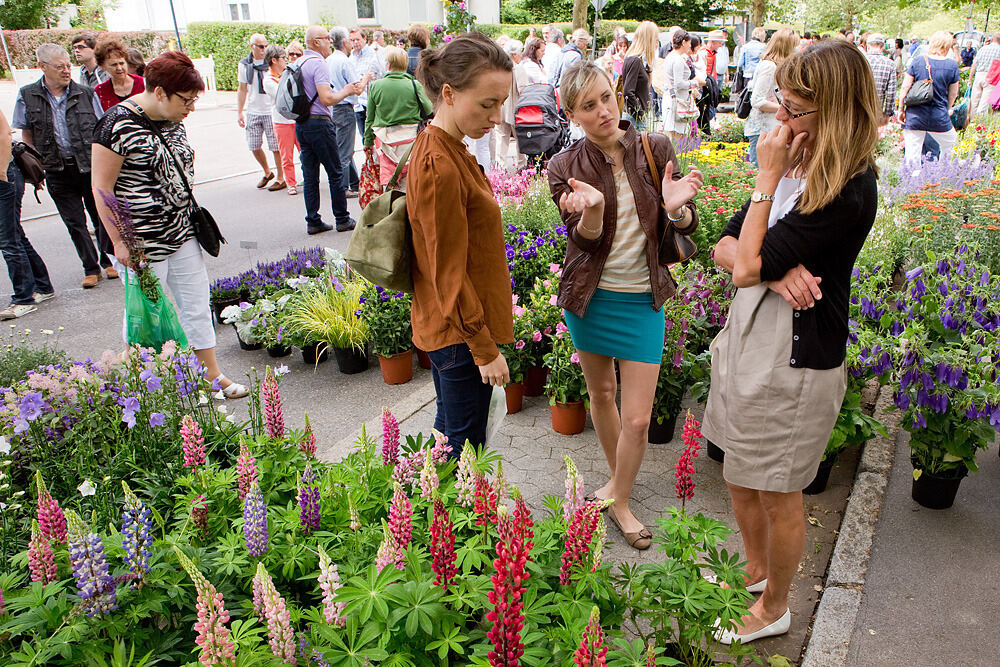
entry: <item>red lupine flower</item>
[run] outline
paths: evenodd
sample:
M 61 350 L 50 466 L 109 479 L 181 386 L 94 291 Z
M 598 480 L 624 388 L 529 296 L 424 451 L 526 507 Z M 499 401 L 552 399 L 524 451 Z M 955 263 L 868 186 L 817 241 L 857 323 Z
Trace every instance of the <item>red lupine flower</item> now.
M 700 446 L 697 440 L 703 436 L 699 430 L 700 424 L 693 416 L 688 410 L 683 429 L 683 440 L 686 446 L 676 465 L 675 472 L 675 489 L 677 497 L 682 501 L 682 511 L 684 510 L 686 499 L 692 499 L 695 485 L 692 477 L 695 471 L 693 463 L 693 458 L 697 457 Z
M 182 443 L 184 459 L 184 467 L 196 468 L 197 466 L 205 464 L 206 460 L 204 441 L 200 427 L 196 421 L 189 415 L 182 416 L 180 432 L 182 439 Z
M 587 561 L 593 536 L 598 524 L 601 511 L 607 501 L 593 501 L 577 509 L 572 521 L 567 529 L 560 569 L 560 585 L 566 585 L 570 583 L 573 566 Z
M 495 487 L 488 482 L 484 475 L 480 474 L 476 476 L 473 511 L 477 515 L 476 526 L 486 526 L 489 524 L 496 524 L 498 519 L 497 515 L 498 495 Z
M 42 537 L 47 540 L 53 539 L 60 543 L 67 543 L 67 528 L 65 516 L 57 501 L 50 494 L 41 475 L 40 471 L 36 470 L 37 506 L 37 517 Z
M 457 574 L 455 563 L 457 557 L 455 552 L 454 545 L 455 540 L 452 521 L 441 499 L 435 494 L 433 506 L 433 520 L 430 528 L 431 538 L 432 569 L 435 574 L 434 584 L 440 586 L 446 593 L 452 580 Z
M 518 505 L 513 516 L 505 505 L 500 507 L 498 513 L 498 529 L 500 536 L 496 546 L 497 557 L 494 561 L 495 573 L 491 578 L 494 588 L 489 594 L 489 601 L 494 607 L 487 615 L 487 620 L 494 624 L 487 634 L 495 649 L 488 653 L 488 660 L 493 667 L 518 667 L 525 648 L 521 640 L 521 630 L 524 622 L 522 597 L 526 589 L 525 583 L 530 576 L 526 569 L 532 543 L 531 518 L 522 500 Z
M 277 380 L 268 365 L 265 371 L 265 377 L 262 388 L 262 399 L 265 422 L 269 437 L 274 440 L 279 440 L 284 437 L 284 423 L 282 403 Z
M 603 667 L 606 663 L 606 655 L 609 649 L 604 643 L 604 634 L 600 625 L 599 610 L 595 605 L 591 612 L 589 621 L 583 633 L 580 646 L 574 654 L 574 663 L 579 667 Z

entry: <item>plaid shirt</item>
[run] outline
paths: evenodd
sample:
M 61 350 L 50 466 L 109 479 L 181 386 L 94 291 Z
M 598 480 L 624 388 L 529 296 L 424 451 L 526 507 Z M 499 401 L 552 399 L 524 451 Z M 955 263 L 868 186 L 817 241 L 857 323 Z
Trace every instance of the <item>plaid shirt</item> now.
M 866 56 L 872 69 L 875 81 L 876 91 L 881 106 L 885 115 L 892 115 L 895 107 L 896 93 L 896 65 L 888 58 L 878 53 L 867 53 Z
M 1000 44 L 991 43 L 981 48 L 976 57 L 975 66 L 976 64 L 976 72 L 984 72 L 988 71 L 992 62 L 996 60 L 1000 59 Z

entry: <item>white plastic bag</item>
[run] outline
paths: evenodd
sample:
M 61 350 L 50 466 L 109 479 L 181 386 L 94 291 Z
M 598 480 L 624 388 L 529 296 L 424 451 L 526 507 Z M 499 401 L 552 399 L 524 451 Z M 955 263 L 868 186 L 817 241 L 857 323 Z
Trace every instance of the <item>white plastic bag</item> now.
M 507 414 L 506 405 L 506 397 L 504 388 L 500 386 L 494 386 L 490 402 L 488 421 L 487 426 L 486 445 L 491 447 L 495 437 L 499 431 L 504 419 Z

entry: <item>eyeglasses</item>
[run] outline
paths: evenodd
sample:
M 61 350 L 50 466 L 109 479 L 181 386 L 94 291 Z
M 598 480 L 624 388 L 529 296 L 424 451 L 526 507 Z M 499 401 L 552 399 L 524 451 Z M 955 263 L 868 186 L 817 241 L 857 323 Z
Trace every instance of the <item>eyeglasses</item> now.
M 72 66 L 68 63 L 60 64 L 44 63 L 43 61 L 42 65 L 59 71 L 72 71 Z
M 287 54 L 289 57 L 294 58 L 300 57 L 304 54 L 300 52 L 292 52 L 290 51 Z
M 189 98 L 179 93 L 173 93 L 182 100 L 185 106 L 189 108 L 193 108 L 195 104 L 201 97 L 197 97 Z
M 264 45 L 258 44 L 252 44 L 252 47 L 257 48 L 265 49 L 267 46 L 265 43 Z
M 775 93 L 776 99 L 780 107 L 784 109 L 791 119 L 795 119 L 819 112 L 815 109 L 799 113 L 793 113 L 789 107 L 784 103 L 778 89 L 775 89 Z

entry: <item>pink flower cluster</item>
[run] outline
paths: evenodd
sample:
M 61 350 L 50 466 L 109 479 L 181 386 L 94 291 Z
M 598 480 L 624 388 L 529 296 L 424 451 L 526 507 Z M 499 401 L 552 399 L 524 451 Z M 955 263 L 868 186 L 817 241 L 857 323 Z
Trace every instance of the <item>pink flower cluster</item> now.
M 230 621 L 230 616 L 224 605 L 223 597 L 186 556 L 175 546 L 174 551 L 182 565 L 194 583 L 197 593 L 197 621 L 193 627 L 197 634 L 195 642 L 201 650 L 199 658 L 200 663 L 207 666 L 224 665 L 231 667 L 235 664 L 235 647 L 230 636 L 230 631 L 226 625 Z
M 685 447 L 675 467 L 675 491 L 677 496 L 682 502 L 682 512 L 686 501 L 692 498 L 695 486 L 693 478 L 695 471 L 693 459 L 697 457 L 700 446 L 698 440 L 703 436 L 699 429 L 700 424 L 688 410 L 683 428 L 682 435 Z
M 384 527 L 384 538 L 376 557 L 376 564 L 380 570 L 390 563 L 400 570 L 404 569 L 405 550 L 409 545 L 412 538 L 412 506 L 401 484 L 397 482 L 394 485 L 394 494 L 390 505 L 388 523 Z
M 41 535 L 45 540 L 54 540 L 59 543 L 67 543 L 67 526 L 64 514 L 58 503 L 50 494 L 41 475 L 40 471 L 36 470 L 37 508 L 37 519 L 40 527 Z
M 574 662 L 577 667 L 603 667 L 606 663 L 606 657 L 608 650 L 608 646 L 604 644 L 604 634 L 600 624 L 600 617 L 598 607 L 593 606 L 588 623 L 583 633 L 580 645 L 574 654 Z
M 265 371 L 265 377 L 262 387 L 262 400 L 265 423 L 269 437 L 273 440 L 279 440 L 284 437 L 285 428 L 283 414 L 282 402 L 277 380 L 268 365 Z
M 294 633 L 291 626 L 289 613 L 284 600 L 278 593 L 268 572 L 262 563 L 258 563 L 255 579 L 260 596 L 260 603 L 268 628 L 272 654 L 281 659 L 284 664 L 296 665 Z
M 184 415 L 181 421 L 180 434 L 181 432 L 184 461 L 183 466 L 188 467 L 195 468 L 206 463 L 206 454 L 202 432 L 201 428 L 191 415 Z
M 37 520 L 33 520 L 31 530 L 28 553 L 29 559 L 29 568 L 32 582 L 40 582 L 44 585 L 58 580 L 57 571 L 54 555 L 48 540 L 43 536 Z
M 305 424 L 303 438 L 299 445 L 299 450 L 304 453 L 307 457 L 314 457 L 317 449 L 316 438 L 312 430 L 308 415 L 309 414 L 304 414 L 304 420 Z
M 490 524 L 496 524 L 498 520 L 497 513 L 499 498 L 496 488 L 486 478 L 482 473 L 476 475 L 473 507 L 473 511 L 477 516 L 475 523 L 478 526 L 487 526 Z
M 191 500 L 190 505 L 190 511 L 192 522 L 196 530 L 201 534 L 205 536 L 209 535 L 208 516 L 208 509 L 206 496 L 201 494 Z
M 573 567 L 588 562 L 591 542 L 598 525 L 601 511 L 607 501 L 594 501 L 585 504 L 575 511 L 572 522 L 568 526 L 564 543 L 564 551 L 561 558 L 560 577 L 560 585 L 570 584 Z
M 238 483 L 238 494 L 241 501 L 245 501 L 246 496 L 253 484 L 258 481 L 258 474 L 255 458 L 251 456 L 249 449 L 245 442 L 241 442 L 236 466 Z
M 427 449 L 426 452 L 424 464 L 419 477 L 419 483 L 421 490 L 421 497 L 426 500 L 431 501 L 439 486 L 439 478 L 433 458 L 431 449 Z
M 457 493 L 456 501 L 459 505 L 467 507 L 473 505 L 476 485 L 475 460 L 475 455 L 473 449 L 467 446 L 462 450 L 456 472 L 456 479 L 455 486 Z
M 346 625 L 346 619 L 342 616 L 346 603 L 336 601 L 336 592 L 341 586 L 337 565 L 332 562 L 322 546 L 318 547 L 320 573 L 318 579 L 323 596 L 323 603 L 324 617 L 329 624 L 342 627 Z
M 383 437 L 382 454 L 384 466 L 397 463 L 400 445 L 400 432 L 397 420 L 388 409 L 384 408 L 382 414 L 382 423 Z

